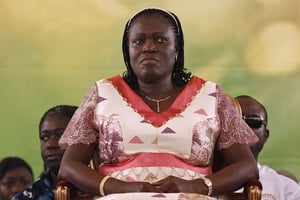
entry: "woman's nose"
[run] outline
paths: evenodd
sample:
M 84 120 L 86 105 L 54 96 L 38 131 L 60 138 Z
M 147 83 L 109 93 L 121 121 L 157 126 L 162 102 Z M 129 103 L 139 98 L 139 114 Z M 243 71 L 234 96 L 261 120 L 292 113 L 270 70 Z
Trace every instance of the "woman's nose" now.
M 52 135 L 47 142 L 47 146 L 50 147 L 58 147 L 59 146 L 58 143 L 59 139 L 55 136 Z
M 144 51 L 157 51 L 157 49 L 154 41 L 150 39 L 149 39 L 145 41 L 143 48 Z

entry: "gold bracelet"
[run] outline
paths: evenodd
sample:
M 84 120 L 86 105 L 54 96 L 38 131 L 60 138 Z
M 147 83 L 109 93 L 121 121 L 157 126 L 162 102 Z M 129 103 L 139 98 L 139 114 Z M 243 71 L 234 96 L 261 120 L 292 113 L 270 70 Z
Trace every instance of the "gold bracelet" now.
M 208 188 L 208 192 L 207 196 L 211 196 L 212 192 L 212 183 L 210 179 L 206 177 L 201 177 L 201 178 L 204 182 L 204 183 Z
M 99 189 L 101 196 L 105 196 L 104 188 L 105 184 L 109 178 L 112 178 L 110 176 L 106 175 L 106 176 L 102 178 L 99 185 Z

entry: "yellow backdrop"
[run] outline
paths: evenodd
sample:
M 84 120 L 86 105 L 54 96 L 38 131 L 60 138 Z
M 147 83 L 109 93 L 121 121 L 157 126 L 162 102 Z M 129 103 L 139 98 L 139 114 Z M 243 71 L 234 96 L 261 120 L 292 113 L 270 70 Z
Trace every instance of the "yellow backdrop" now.
M 195 74 L 220 83 L 227 93 L 233 96 L 244 94 L 251 95 L 263 103 L 269 112 L 269 127 L 271 135 L 260 157 L 260 162 L 278 169 L 287 169 L 300 176 L 300 161 L 299 144 L 300 94 L 298 86 L 300 82 L 300 1 L 292 0 L 228 0 L 224 1 L 212 0 L 163 0 L 140 1 L 126 0 L 77 0 L 73 1 L 59 0 L 0 0 L 0 7 L 0 118 L 1 131 L 0 148 L 0 158 L 7 156 L 22 156 L 33 166 L 36 178 L 42 170 L 38 136 L 38 124 L 41 116 L 48 108 L 58 104 L 69 104 L 78 105 L 88 87 L 97 79 L 122 73 L 124 69 L 121 48 L 121 39 L 124 25 L 132 14 L 144 7 L 161 7 L 176 13 L 181 20 L 185 38 L 186 67 Z

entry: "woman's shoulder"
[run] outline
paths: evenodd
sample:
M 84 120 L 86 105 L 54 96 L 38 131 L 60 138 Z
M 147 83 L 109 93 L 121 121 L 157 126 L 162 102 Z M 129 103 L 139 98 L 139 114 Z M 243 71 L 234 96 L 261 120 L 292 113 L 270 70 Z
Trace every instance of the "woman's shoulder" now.
M 123 80 L 122 76 L 120 75 L 116 75 L 112 76 L 100 78 L 94 82 L 105 81 L 109 81 L 118 80 L 122 79 Z
M 191 81 L 189 82 L 193 83 L 204 84 L 209 85 L 213 85 L 217 87 L 221 88 L 219 84 L 218 83 L 211 80 L 206 79 L 202 77 L 194 75 L 191 79 Z
M 123 82 L 124 80 L 120 75 L 116 75 L 114 76 L 108 77 L 100 79 L 99 79 L 96 81 L 95 81 L 94 85 L 97 85 L 105 83 L 112 83 L 119 82 Z

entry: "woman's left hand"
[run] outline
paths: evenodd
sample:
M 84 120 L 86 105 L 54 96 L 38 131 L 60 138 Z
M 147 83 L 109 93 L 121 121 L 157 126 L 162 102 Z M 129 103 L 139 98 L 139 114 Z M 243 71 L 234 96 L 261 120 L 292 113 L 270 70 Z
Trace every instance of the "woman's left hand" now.
M 193 180 L 186 180 L 173 176 L 169 176 L 165 178 L 159 181 L 158 181 L 151 184 L 153 185 L 160 189 L 162 192 L 167 193 L 176 193 L 180 192 L 191 193 L 197 193 L 201 194 L 202 190 L 200 189 L 204 187 L 203 182 L 198 180 L 199 179 Z

